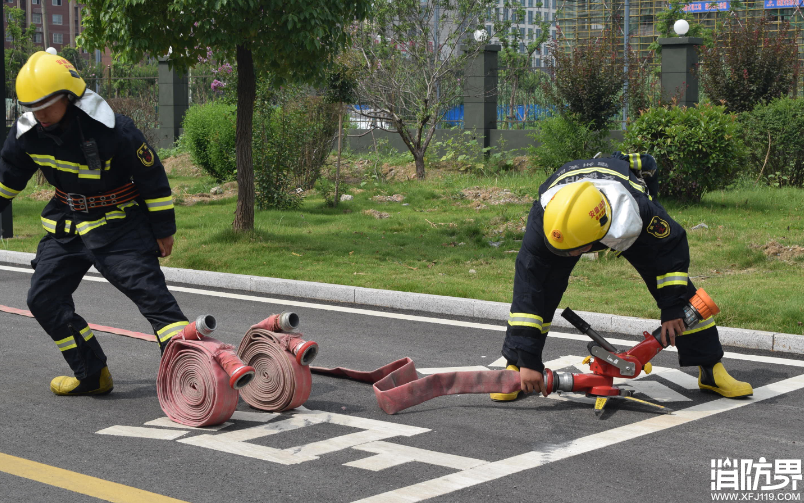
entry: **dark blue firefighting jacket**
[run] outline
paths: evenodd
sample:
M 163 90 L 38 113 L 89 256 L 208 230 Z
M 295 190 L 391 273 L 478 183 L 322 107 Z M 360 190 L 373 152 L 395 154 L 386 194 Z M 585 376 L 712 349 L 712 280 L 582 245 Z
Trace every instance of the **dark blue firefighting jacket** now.
M 142 230 L 143 222 L 148 221 L 156 239 L 168 237 L 176 232 L 174 209 L 170 186 L 163 166 L 131 119 L 114 113 L 114 127 L 108 127 L 71 103 L 62 122 L 63 126 L 58 133 L 50 134 L 38 124 L 31 126 L 33 119 L 30 113 L 15 122 L 0 153 L 0 212 L 25 188 L 30 178 L 40 169 L 49 183 L 64 192 L 76 195 L 75 199 L 107 193 L 131 183 L 135 184 L 139 195 L 135 200 L 114 206 L 91 209 L 87 212 L 71 210 L 69 206 L 54 196 L 41 213 L 42 225 L 46 231 L 61 239 L 73 239 L 78 235 L 90 250 L 107 245 L 124 233 Z M 83 140 L 95 139 L 102 164 L 100 170 L 91 169 L 81 146 Z M 107 107 L 106 123 L 111 123 L 111 109 L 95 94 L 98 104 Z

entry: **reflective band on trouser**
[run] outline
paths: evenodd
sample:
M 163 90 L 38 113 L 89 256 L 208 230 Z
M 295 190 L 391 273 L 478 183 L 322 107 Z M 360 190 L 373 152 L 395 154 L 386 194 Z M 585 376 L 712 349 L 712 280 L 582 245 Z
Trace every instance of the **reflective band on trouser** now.
M 364 372 L 341 368 L 329 368 L 311 367 L 312 373 L 343 377 L 363 382 L 372 383 L 380 408 L 388 414 L 393 414 L 436 397 L 445 395 L 475 393 L 512 393 L 520 390 L 520 372 L 506 370 L 492 371 L 473 371 L 436 373 L 419 379 L 412 359 L 403 358 L 371 372 Z
M 666 286 L 671 286 L 675 285 L 686 286 L 688 283 L 688 273 L 682 272 L 672 272 L 661 276 L 657 276 L 657 288 L 662 288 Z
M 230 377 L 216 359 L 217 355 L 226 350 L 232 353 L 233 347 L 210 337 L 204 337 L 199 340 L 186 340 L 177 338 L 167 346 L 161 360 L 157 380 L 158 399 L 163 412 L 173 421 L 187 426 L 196 427 L 210 426 L 220 424 L 230 419 L 236 409 L 238 401 L 238 392 L 229 385 Z
M 534 328 L 542 332 L 543 326 L 543 319 L 539 316 L 526 313 L 509 313 L 508 325 L 513 326 L 524 326 Z
M 641 159 L 641 155 L 637 153 L 628 154 L 629 158 L 629 164 L 632 170 L 641 171 L 642 166 Z
M 67 350 L 72 349 L 78 347 L 73 336 L 69 336 L 69 337 L 56 341 L 55 342 L 58 348 L 63 352 Z
M 171 196 L 167 197 L 154 199 L 144 199 L 148 210 L 153 212 L 158 211 L 166 210 L 174 208 L 173 200 Z
M 551 325 L 551 323 L 547 323 L 543 324 L 541 331 L 542 334 L 546 334 L 549 332 Z
M 15 190 L 1 183 L 0 184 L 0 196 L 7 199 L 12 199 L 19 194 L 20 190 Z
M 88 325 L 87 327 L 86 327 L 80 331 L 80 335 L 82 336 L 85 341 L 89 341 L 94 335 L 94 334 Z
M 696 333 L 716 326 L 714 318 L 711 316 L 697 323 L 683 333 L 682 335 L 686 335 Z
M 245 364 L 255 368 L 255 376 L 252 382 L 240 390 L 241 396 L 249 405 L 259 410 L 272 411 L 283 411 L 302 406 L 310 396 L 312 380 L 309 366 L 300 364 L 289 348 L 301 340 L 299 334 L 278 333 L 259 327 L 259 323 L 248 330 L 237 349 L 237 354 Z
M 159 344 L 161 345 L 169 340 L 182 330 L 185 326 L 189 325 L 189 321 L 182 321 L 173 323 L 162 328 L 157 331 L 156 334 Z

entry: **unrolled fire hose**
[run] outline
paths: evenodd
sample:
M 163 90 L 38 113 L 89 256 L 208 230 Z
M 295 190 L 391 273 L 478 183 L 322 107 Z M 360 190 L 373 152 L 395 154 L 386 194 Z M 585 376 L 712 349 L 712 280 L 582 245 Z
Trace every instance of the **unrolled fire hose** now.
M 187 326 L 171 340 L 162 357 L 157 379 L 157 389 L 160 406 L 167 416 L 175 422 L 194 427 L 217 425 L 226 421 L 233 415 L 238 403 L 238 391 L 251 381 L 254 376 L 255 369 L 243 363 L 234 351 L 234 347 L 208 336 L 216 329 L 217 322 L 213 316 L 203 315 Z

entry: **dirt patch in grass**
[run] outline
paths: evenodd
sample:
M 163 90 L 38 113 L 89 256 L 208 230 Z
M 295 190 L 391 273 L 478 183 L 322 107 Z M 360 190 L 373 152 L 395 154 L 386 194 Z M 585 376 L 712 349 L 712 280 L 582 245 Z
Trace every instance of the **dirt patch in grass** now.
M 203 170 L 192 163 L 191 155 L 188 153 L 183 153 L 161 161 L 167 173 L 176 176 L 184 176 L 193 177 L 203 175 Z
M 785 262 L 789 262 L 799 257 L 804 256 L 804 247 L 795 245 L 786 246 L 775 241 L 771 241 L 766 244 L 759 247 L 767 257 L 774 257 Z
M 219 186 L 215 187 L 215 193 L 199 193 L 191 194 L 181 187 L 177 187 L 173 189 L 175 203 L 182 206 L 191 206 L 200 203 L 229 198 L 233 197 L 237 195 L 237 182 L 227 182 Z
M 406 197 L 400 194 L 395 194 L 390 196 L 380 195 L 373 196 L 370 200 L 377 202 L 402 202 Z
M 377 219 L 385 219 L 390 217 L 390 214 L 385 212 L 380 212 L 376 210 L 372 209 L 368 209 L 361 212 L 366 215 L 371 216 Z
M 461 190 L 462 198 L 473 203 L 473 207 L 477 206 L 477 203 L 489 205 L 512 204 L 523 204 L 532 202 L 531 196 L 523 197 L 518 196 L 507 189 L 503 189 L 496 187 L 482 187 L 477 186 Z
M 54 195 L 54 189 L 51 187 L 45 188 L 37 190 L 27 195 L 26 198 L 38 201 L 43 201 L 50 200 Z

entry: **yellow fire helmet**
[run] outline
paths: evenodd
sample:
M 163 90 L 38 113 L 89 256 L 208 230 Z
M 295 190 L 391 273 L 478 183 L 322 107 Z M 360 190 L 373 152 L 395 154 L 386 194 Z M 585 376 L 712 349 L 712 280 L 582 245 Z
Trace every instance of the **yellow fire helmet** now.
M 20 104 L 35 109 L 43 108 L 51 103 L 39 103 L 50 98 L 54 98 L 62 94 L 72 95 L 77 99 L 83 96 L 87 87 L 85 82 L 76 71 L 74 66 L 65 58 L 43 51 L 39 51 L 32 55 L 21 69 L 16 80 L 16 92 Z
M 589 181 L 571 183 L 557 191 L 547 204 L 544 211 L 543 226 L 546 244 L 553 253 L 564 256 L 568 256 L 573 252 L 603 238 L 608 231 L 611 224 L 611 208 L 606 196 Z

